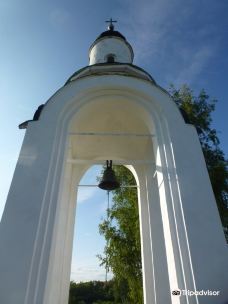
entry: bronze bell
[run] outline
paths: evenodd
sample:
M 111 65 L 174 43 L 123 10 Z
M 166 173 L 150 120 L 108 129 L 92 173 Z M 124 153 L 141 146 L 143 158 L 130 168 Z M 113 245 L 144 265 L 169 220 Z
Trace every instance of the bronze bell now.
M 117 181 L 114 170 L 112 168 L 112 160 L 108 161 L 107 159 L 106 164 L 107 164 L 106 167 L 105 171 L 104 171 L 102 179 L 98 186 L 100 188 L 104 190 L 109 190 L 107 191 L 114 190 L 120 187 L 120 183 Z

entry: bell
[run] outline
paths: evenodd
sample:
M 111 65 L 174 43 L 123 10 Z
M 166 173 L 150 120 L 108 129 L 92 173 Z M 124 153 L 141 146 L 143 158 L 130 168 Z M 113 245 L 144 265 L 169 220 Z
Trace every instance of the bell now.
M 117 181 L 114 170 L 112 168 L 112 163 L 111 159 L 109 162 L 107 159 L 106 164 L 106 168 L 103 174 L 103 177 L 101 181 L 98 186 L 100 188 L 104 190 L 109 190 L 107 191 L 114 190 L 120 187 L 120 183 Z

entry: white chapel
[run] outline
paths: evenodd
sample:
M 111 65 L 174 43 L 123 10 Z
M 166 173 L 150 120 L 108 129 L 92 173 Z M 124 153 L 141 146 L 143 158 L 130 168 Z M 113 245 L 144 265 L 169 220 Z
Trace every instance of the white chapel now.
M 144 304 L 228 304 L 228 251 L 213 193 L 197 133 L 193 125 L 187 123 L 169 94 L 145 71 L 133 63 L 134 55 L 132 47 L 123 35 L 114 28 L 113 20 L 110 20 L 109 28 L 97 37 L 89 49 L 89 64 L 72 75 L 63 86 L 43 105 L 39 107 L 32 120 L 21 123 L 19 128 L 26 129 L 25 135 L 9 192 L 0 227 L 0 304 L 67 304 L 69 288 L 73 235 L 77 197 L 77 187 L 81 178 L 91 165 L 104 163 L 108 159 L 128 167 L 137 181 L 142 253 Z M 175 295 L 175 291 L 186 291 L 185 294 Z M 219 293 L 212 296 L 208 291 Z M 208 292 L 203 295 L 199 294 L 200 291 Z

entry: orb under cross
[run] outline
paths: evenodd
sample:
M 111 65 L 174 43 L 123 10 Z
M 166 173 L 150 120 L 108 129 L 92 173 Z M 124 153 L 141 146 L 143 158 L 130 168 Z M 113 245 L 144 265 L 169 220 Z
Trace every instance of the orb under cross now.
M 118 22 L 114 20 L 113 21 L 111 17 L 110 20 L 104 21 L 107 23 L 109 23 L 108 28 L 109 30 L 113 31 L 114 30 L 114 26 L 113 23 L 117 23 Z

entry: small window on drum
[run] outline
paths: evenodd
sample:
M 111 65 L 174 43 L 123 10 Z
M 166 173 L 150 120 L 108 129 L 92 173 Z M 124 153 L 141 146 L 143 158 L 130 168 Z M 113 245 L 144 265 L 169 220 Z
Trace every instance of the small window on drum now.
M 115 61 L 115 56 L 112 54 L 108 54 L 106 57 L 107 64 L 108 63 L 114 63 Z

